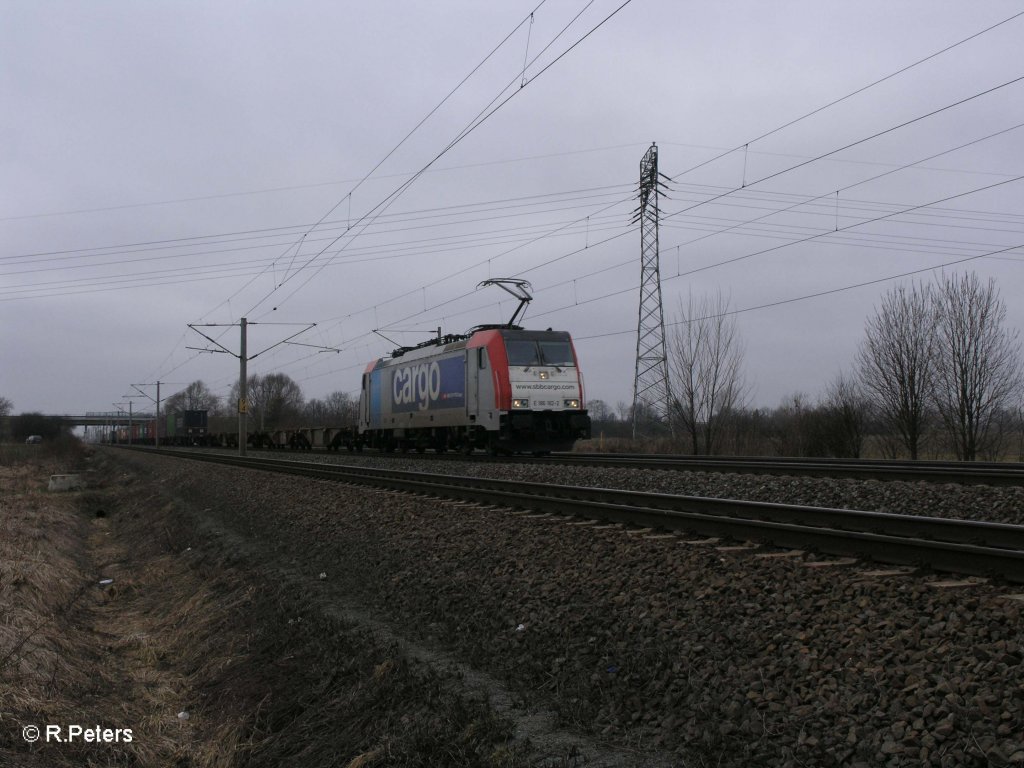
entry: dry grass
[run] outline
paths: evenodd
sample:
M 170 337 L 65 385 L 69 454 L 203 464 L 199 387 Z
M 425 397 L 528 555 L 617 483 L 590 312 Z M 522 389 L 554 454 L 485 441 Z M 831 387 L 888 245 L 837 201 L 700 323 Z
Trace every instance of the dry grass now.
M 516 766 L 524 763 L 507 745 L 511 731 L 483 704 L 466 700 L 451 681 L 414 666 L 367 634 L 328 618 L 303 590 L 245 561 L 219 541 L 197 537 L 195 521 L 146 483 L 126 481 L 115 472 L 97 473 L 98 488 L 74 494 L 47 494 L 43 480 L 55 464 L 50 460 L 0 467 L 0 689 L 0 766 L 201 766 L 211 768 L 242 766 Z M 20 737 L 23 725 L 83 725 L 133 729 L 131 744 L 28 744 Z M 113 578 L 112 584 L 100 586 L 100 577 Z
M 177 739 L 158 738 L 145 724 L 153 704 L 139 693 L 150 688 L 133 684 L 123 649 L 141 630 L 121 617 L 112 617 L 104 607 L 131 585 L 120 585 L 104 592 L 98 581 L 100 567 L 90 543 L 108 520 L 87 518 L 80 506 L 96 497 L 88 494 L 49 494 L 44 490 L 46 475 L 65 468 L 51 456 L 0 469 L 0 487 L 4 492 L 0 507 L 0 604 L 8 607 L 0 624 L 0 717 L 4 722 L 4 738 L 0 742 L 0 762 L 7 764 L 84 765 L 169 765 L 182 751 Z M 39 744 L 32 748 L 21 738 L 21 727 L 31 724 L 43 727 L 48 724 L 133 728 L 135 737 L 131 744 Z

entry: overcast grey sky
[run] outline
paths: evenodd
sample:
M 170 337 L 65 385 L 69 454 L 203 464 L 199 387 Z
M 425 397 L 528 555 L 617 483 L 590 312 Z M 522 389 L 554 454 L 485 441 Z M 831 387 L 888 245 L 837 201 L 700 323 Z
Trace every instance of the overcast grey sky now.
M 631 223 L 640 158 L 657 141 L 662 172 L 673 179 L 662 202 L 661 251 L 666 322 L 676 319 L 680 298 L 723 291 L 737 310 L 755 404 L 771 406 L 792 391 L 816 394 L 851 361 L 872 307 L 896 281 L 846 288 L 921 269 L 918 279 L 966 268 L 997 280 L 1014 326 L 1024 325 L 1024 249 L 1024 203 L 1024 83 L 1024 15 L 1023 2 L 680 2 L 603 0 L 384 2 L 4 2 L 0 3 L 0 392 L 21 411 L 70 412 L 110 410 L 135 383 L 165 381 L 164 396 L 199 378 L 224 396 L 238 375 L 234 358 L 186 350 L 205 344 L 186 324 L 251 322 L 250 351 L 259 351 L 300 328 L 269 323 L 318 323 L 295 341 L 341 349 L 337 354 L 300 346 L 280 346 L 250 363 L 252 373 L 283 371 L 299 382 L 308 398 L 357 389 L 361 369 L 394 346 L 371 331 L 408 343 L 509 317 L 515 306 L 497 288 L 475 289 L 486 277 L 523 276 L 535 287 L 525 325 L 568 330 L 575 336 L 590 399 L 632 400 L 639 276 L 639 232 Z M 777 131 L 782 126 L 871 84 L 862 92 Z M 480 114 L 489 116 L 447 151 Z M 222 343 L 237 350 L 237 328 Z

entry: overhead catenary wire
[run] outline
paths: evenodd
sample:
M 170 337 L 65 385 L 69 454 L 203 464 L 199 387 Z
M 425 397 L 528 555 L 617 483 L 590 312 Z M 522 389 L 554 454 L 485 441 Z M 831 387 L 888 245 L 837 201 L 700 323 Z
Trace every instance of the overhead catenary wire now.
M 820 238 L 827 235 L 835 235 L 836 232 L 849 230 L 866 224 L 873 223 L 899 215 L 904 215 L 910 213 L 956 199 L 970 194 L 974 194 L 981 191 L 998 187 L 1011 182 L 1017 181 L 1022 177 L 1015 177 L 989 185 L 951 196 L 925 204 L 905 207 L 897 211 L 884 214 L 865 221 L 857 222 L 841 229 L 817 232 L 795 241 L 789 241 L 781 245 L 759 251 L 752 254 L 748 254 L 728 260 L 712 266 L 717 266 L 748 258 L 777 250 L 782 248 Z M 955 147 L 903 165 L 897 171 L 912 167 L 918 163 L 925 162 L 939 156 L 953 152 L 1005 133 L 1021 126 L 1013 126 L 1013 127 L 998 131 L 968 142 L 963 143 Z M 567 254 L 548 261 L 529 270 L 525 270 L 517 274 L 521 275 L 526 274 L 535 269 L 565 258 L 572 254 Z M 636 289 L 634 285 L 628 289 L 616 291 L 594 299 L 594 301 L 622 294 Z M 848 185 L 847 189 L 869 182 L 895 171 L 891 171 L 868 179 L 863 180 L 854 184 Z M 434 311 L 454 301 L 465 297 L 465 295 L 452 299 L 430 308 L 430 311 Z M 417 312 L 399 319 L 395 323 L 402 323 L 417 316 L 422 313 Z M 684 276 L 700 270 L 691 270 L 690 272 L 684 273 L 679 276 Z M 579 306 L 579 301 L 575 300 L 572 306 Z M 970 258 L 979 258 L 985 255 L 981 254 L 982 255 L 969 257 Z M 622 235 L 616 235 L 608 240 L 615 239 Z M 1002 250 L 997 250 L 992 253 L 1002 253 Z M 578 253 L 586 248 L 572 252 Z
M 921 121 L 1020 82 L 1024 77 L 1021 76 L 983 90 L 974 94 L 872 134 L 857 141 L 848 143 L 838 148 L 765 176 L 749 183 L 743 188 L 748 188 L 820 160 L 830 157 L 839 153 Z M 872 83 L 827 105 L 831 106 L 888 79 L 953 48 L 1024 14 L 1022 12 L 970 36 L 927 57 L 899 70 L 892 75 Z M 782 126 L 759 137 L 760 138 L 793 125 L 820 111 L 823 107 L 786 123 Z M 699 203 L 675 215 L 725 197 L 741 188 L 735 188 L 721 193 L 716 197 Z M 685 174 L 708 163 L 703 163 L 682 173 Z M 563 256 L 556 260 L 567 258 Z
M 559 61 L 569 52 L 574 49 L 581 43 L 629 4 L 633 0 L 626 0 L 598 23 L 578 39 L 551 62 L 547 64 L 544 68 L 530 79 L 531 82 L 550 69 L 549 68 Z M 439 154 L 414 176 L 413 181 L 427 169 L 433 165 L 441 156 L 448 151 L 457 143 L 468 135 L 512 98 L 513 94 L 500 103 L 481 118 L 476 120 Z M 236 298 L 245 287 L 252 284 L 254 280 L 259 276 L 257 275 L 251 279 L 243 286 L 237 290 L 224 301 L 217 305 L 211 312 L 215 311 L 226 304 L 230 305 L 230 302 Z M 276 287 L 271 293 L 266 296 L 257 303 L 249 312 L 250 312 L 269 298 L 277 289 Z M 286 277 L 282 284 L 296 275 L 311 262 L 309 262 L 291 275 Z M 383 205 L 390 205 L 389 201 L 393 199 L 393 195 L 385 199 Z M 408 184 L 400 186 L 398 191 L 407 188 Z M 284 301 L 294 295 L 298 291 L 293 291 Z M 317 274 L 315 272 L 303 285 L 308 284 L 309 280 Z M 566 29 L 570 26 L 572 22 L 564 28 Z M 544 50 L 548 50 L 546 46 Z M 380 208 L 380 204 L 376 207 Z M 589 2 L 586 7 L 589 7 Z M 556 38 L 561 35 L 561 32 Z M 318 268 L 317 272 L 321 271 Z
M 757 136 L 735 147 L 676 174 L 674 176 L 686 175 L 742 149 L 749 148 L 750 144 L 755 143 L 784 130 L 828 109 L 852 98 L 961 46 L 1024 15 L 1023 10 L 1002 20 L 907 65 L 814 109 Z
M 984 253 L 968 256 L 947 263 L 931 266 L 886 278 L 860 283 L 853 287 L 872 284 L 909 275 L 975 260 L 1016 250 L 1024 246 L 1020 245 L 1007 246 Z M 806 238 L 730 259 L 715 265 L 718 266 L 775 251 L 798 244 L 809 242 L 834 233 L 830 229 Z M 1024 180 L 1024 174 L 1017 177 L 943 198 L 934 202 L 936 204 L 985 191 L 1000 186 Z M 638 289 L 636 285 L 597 297 L 589 301 L 598 301 Z M 849 225 L 848 229 L 890 218 L 891 214 L 866 221 Z M 702 270 L 690 270 L 692 271 L 663 279 L 667 281 L 688 276 L 693 273 Z M 566 306 L 536 315 L 535 317 L 553 313 L 570 307 Z M 913 208 L 928 207 L 929 202 Z M 763 306 L 775 306 L 775 303 Z
M 549 69 L 632 2 L 632 0 L 625 1 L 523 84 L 504 99 L 499 101 L 501 95 L 509 86 L 505 87 L 493 101 L 472 120 L 457 136 L 414 175 L 366 213 L 361 220 L 372 219 L 384 211 L 430 167 L 506 105 L 528 85 L 548 71 Z M 278 304 L 287 301 L 319 274 L 325 265 L 322 265 Z M 581 16 L 582 10 L 555 37 L 531 62 L 536 60 Z M 248 312 L 251 312 L 268 300 L 278 290 L 279 285 L 257 302 Z M 313 264 L 330 246 L 328 246 L 305 263 L 304 268 Z M 592 4 L 588 2 L 584 10 Z
M 182 250 L 176 245 L 98 253 L 74 254 L 45 259 L 0 263 L 0 269 L 30 265 L 51 264 L 57 262 L 81 262 L 88 259 L 97 259 L 155 252 L 159 255 L 141 256 L 134 258 L 114 258 L 110 261 L 90 262 L 69 265 L 65 263 L 55 267 L 35 267 L 4 272 L 0 274 L 22 274 L 60 269 L 87 269 L 96 267 L 175 259 L 186 259 L 224 253 L 242 252 L 276 247 L 281 244 L 272 241 L 208 250 Z M 549 216 L 583 208 L 589 209 L 591 204 L 575 204 L 571 205 L 555 205 L 530 211 L 520 211 L 479 217 L 429 223 L 417 223 L 411 219 L 409 226 L 396 226 L 402 222 L 396 220 L 395 225 L 368 236 L 378 238 L 408 232 L 418 232 L 458 226 L 462 227 L 503 221 L 507 219 Z M 349 253 L 359 253 L 387 246 L 403 246 L 432 240 L 461 238 L 484 235 L 492 232 L 511 231 L 542 227 L 543 223 L 527 224 L 499 229 L 475 229 L 456 234 L 398 240 L 385 243 L 368 244 L 361 248 L 351 249 Z M 211 241 L 209 245 L 222 245 L 271 238 L 278 235 L 261 235 L 254 237 L 235 238 Z M 312 238 L 307 242 L 322 242 L 333 237 Z M 577 203 L 579 199 L 567 199 L 559 202 Z M 187 247 L 199 247 L 203 244 L 194 243 Z
M 393 149 L 388 152 L 346 195 L 351 201 L 351 195 L 369 178 L 428 120 L 498 51 L 502 48 L 521 26 L 526 22 L 526 18 L 511 30 L 459 83 L 404 136 Z M 345 196 L 321 216 L 319 221 L 310 228 L 307 235 L 315 229 L 318 224 L 326 219 L 345 200 Z M 242 290 L 253 282 L 254 278 L 240 289 L 235 291 L 228 300 L 237 297 Z M 545 4 L 547 0 L 542 0 L 527 18 L 532 21 L 533 13 Z M 224 304 L 223 302 L 206 314 L 207 316 Z M 287 274 L 282 284 L 288 280 Z M 277 290 L 276 286 L 270 294 Z
M 960 105 L 976 98 L 983 96 L 1024 79 L 1024 76 L 1007 82 L 958 101 L 925 114 L 899 124 L 895 126 L 876 133 L 870 136 L 851 143 L 823 155 L 819 155 L 818 157 L 806 160 L 794 166 L 778 171 L 753 182 L 751 182 L 749 186 L 755 185 L 776 177 L 780 175 L 804 166 L 810 163 L 832 155 L 844 150 L 873 139 L 919 121 L 926 118 Z M 705 204 L 709 202 L 713 202 L 716 198 L 712 198 L 712 200 L 699 202 L 685 210 L 691 210 L 695 207 Z M 341 237 L 333 239 L 331 242 L 321 253 L 322 253 Z M 730 193 L 728 191 L 721 193 L 720 197 L 724 197 Z M 270 261 L 268 266 L 276 265 L 276 261 Z M 264 267 L 265 268 L 256 274 L 258 275 L 265 271 L 268 267 Z M 326 217 L 322 217 L 319 223 L 323 221 Z M 748 186 L 744 180 L 744 188 Z M 310 230 L 314 229 L 317 225 L 315 224 Z M 670 217 L 678 214 L 670 214 Z M 287 275 L 285 280 L 287 282 Z
M 677 326 L 691 322 L 747 313 L 776 307 L 874 285 L 963 264 L 983 258 L 989 258 L 1014 251 L 1024 249 L 1024 241 L 1017 244 L 979 254 L 903 272 L 896 274 L 794 297 L 779 300 L 691 320 L 666 323 L 667 326 Z M 577 342 L 605 338 L 633 333 L 634 329 L 575 337 Z
M 956 46 L 952 46 L 948 47 L 942 51 L 938 52 L 931 57 L 927 57 L 929 58 L 931 58 L 933 57 L 939 53 L 943 52 L 946 50 L 948 50 Z M 779 130 L 781 130 L 782 127 L 785 127 L 792 124 L 792 123 L 796 121 L 791 121 L 791 122 L 786 124 L 786 126 L 780 126 Z M 971 38 L 965 38 L 965 40 L 970 39 L 971 39 L 982 33 L 976 33 L 976 34 L 971 36 Z M 857 91 L 853 93 L 855 93 L 859 92 L 865 89 L 860 89 Z M 904 71 L 910 67 L 908 67 L 899 71 Z M 994 28 L 994 26 L 998 26 L 999 25 L 995 25 L 992 27 L 987 28 L 990 29 Z M 894 74 L 889 77 L 894 76 L 899 73 L 892 73 Z M 1010 18 L 1016 18 L 1016 16 L 1012 17 Z M 882 82 L 880 81 L 876 81 L 876 83 L 878 82 Z M 865 88 L 866 88 L 870 86 L 865 86 Z M 925 60 L 920 60 L 923 61 L 928 59 L 923 59 Z M 812 113 L 807 113 L 810 114 L 814 114 Z M 1006 22 L 1002 22 L 1000 23 L 1004 23 Z M 887 79 L 889 78 L 885 78 L 883 79 Z M 834 102 L 832 103 L 836 103 L 838 102 Z M 1009 21 L 1009 18 L 1008 20 L 1005 21 Z M 1016 14 L 1019 15 L 1021 14 Z M 965 41 L 960 41 L 963 42 Z M 921 62 L 916 62 L 919 63 Z M 913 66 L 915 65 L 910 65 Z M 755 141 L 757 140 L 756 138 Z

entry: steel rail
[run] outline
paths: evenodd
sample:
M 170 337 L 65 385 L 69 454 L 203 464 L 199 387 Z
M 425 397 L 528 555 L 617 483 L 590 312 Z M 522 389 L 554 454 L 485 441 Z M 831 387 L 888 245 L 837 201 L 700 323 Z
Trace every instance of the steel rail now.
M 1024 583 L 1024 526 L 976 521 L 726 499 L 720 499 L 587 487 L 565 486 L 373 468 L 358 466 L 161 449 L 159 455 L 220 463 L 243 468 L 294 474 L 313 478 L 408 491 L 485 504 L 500 505 L 709 536 L 754 540 L 782 547 L 811 548 L 829 554 L 858 557 L 883 562 L 926 566 L 936 570 L 1002 578 Z
M 550 463 L 577 464 L 588 466 L 750 474 L 783 475 L 855 479 L 1010 486 L 1024 485 L 1024 464 L 1011 464 L 960 462 L 829 459 L 809 459 L 758 457 L 720 457 L 669 455 L 559 453 L 541 459 Z
M 1024 463 L 920 461 L 774 457 L 724 457 L 660 454 L 641 454 L 557 452 L 543 457 L 523 456 L 499 456 L 423 453 L 374 453 L 383 458 L 415 458 L 419 460 L 471 461 L 485 463 L 553 464 L 593 467 L 737 474 L 816 477 L 886 481 L 924 482 L 936 484 L 1011 486 L 1024 486 Z
M 935 484 L 1010 486 L 1024 486 L 1024 462 L 974 462 L 915 460 L 808 458 L 748 456 L 725 457 L 701 455 L 556 452 L 543 457 L 511 455 L 490 456 L 479 454 L 468 456 L 458 453 L 416 452 L 411 453 L 373 453 L 384 460 L 407 458 L 452 462 L 507 463 L 546 465 L 570 465 L 601 468 L 621 468 L 714 473 L 817 477 L 885 481 L 923 482 Z

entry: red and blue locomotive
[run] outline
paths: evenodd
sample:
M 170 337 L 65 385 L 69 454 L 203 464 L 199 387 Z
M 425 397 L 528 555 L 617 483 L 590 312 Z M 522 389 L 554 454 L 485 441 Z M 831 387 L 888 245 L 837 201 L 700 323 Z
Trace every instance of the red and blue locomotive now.
M 465 335 L 441 337 L 412 348 L 397 348 L 390 358 L 381 358 L 368 365 L 362 377 L 358 429 L 364 444 L 384 450 L 460 450 L 468 453 L 478 448 L 495 453 L 528 452 L 537 454 L 570 449 L 575 441 L 590 436 L 590 420 L 585 407 L 583 381 L 570 335 L 566 331 L 525 330 L 511 323 L 503 326 L 482 326 Z

